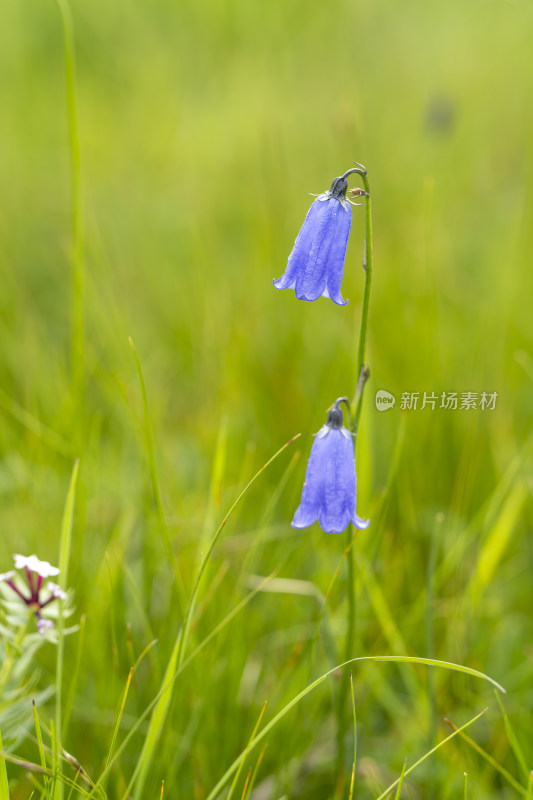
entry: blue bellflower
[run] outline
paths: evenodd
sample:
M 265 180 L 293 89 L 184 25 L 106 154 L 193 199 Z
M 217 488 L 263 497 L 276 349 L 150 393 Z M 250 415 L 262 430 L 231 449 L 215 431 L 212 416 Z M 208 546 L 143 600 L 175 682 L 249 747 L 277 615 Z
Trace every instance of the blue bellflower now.
M 319 195 L 310 208 L 290 254 L 285 272 L 279 279 L 272 282 L 277 289 L 293 288 L 298 299 L 312 301 L 322 296 L 332 299 L 337 305 L 346 305 L 348 301 L 344 301 L 340 292 L 352 215 L 349 201 L 346 197 L 347 183 L 347 175 L 361 170 L 354 169 L 335 179 L 329 190 Z M 355 190 L 355 194 L 367 194 L 362 190 Z
M 368 528 L 369 522 L 358 517 L 356 511 L 356 480 L 354 446 L 350 432 L 343 425 L 343 414 L 339 406 L 339 402 L 346 402 L 345 398 L 340 398 L 329 413 L 326 423 L 317 434 L 312 446 L 304 483 L 301 502 L 291 523 L 293 528 L 304 528 L 310 526 L 317 520 L 325 533 L 339 533 L 345 530 L 350 521 L 359 529 Z

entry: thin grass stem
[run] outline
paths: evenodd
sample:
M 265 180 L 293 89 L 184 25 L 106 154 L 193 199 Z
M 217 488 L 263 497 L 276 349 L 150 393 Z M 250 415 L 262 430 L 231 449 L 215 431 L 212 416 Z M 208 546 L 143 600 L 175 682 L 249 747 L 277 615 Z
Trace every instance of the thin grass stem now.
M 71 345 L 72 379 L 76 407 L 82 407 L 85 381 L 84 305 L 85 266 L 84 261 L 84 238 L 82 196 L 82 176 L 78 126 L 74 32 L 72 16 L 68 0 L 57 0 L 63 27 L 67 113 L 69 137 L 71 190 L 71 259 L 72 281 L 72 341 Z
M 60 747 L 57 740 L 63 742 L 67 731 L 63 729 L 62 712 L 62 694 L 64 651 L 64 631 L 63 600 L 58 597 L 57 644 L 55 699 L 55 734 L 53 738 L 54 746 L 54 772 L 59 770 L 59 759 L 58 754 Z M 79 460 L 75 461 L 66 500 L 61 529 L 59 560 L 59 569 L 63 586 L 68 587 L 68 572 L 70 559 L 76 490 L 79 471 Z M 63 785 L 61 781 L 55 781 L 54 800 L 63 800 Z
M 414 770 L 430 756 L 458 734 L 478 720 L 487 710 L 486 708 L 462 726 L 436 745 L 410 767 L 402 772 L 403 777 L 409 774 Z M 385 800 L 393 789 L 399 784 L 400 778 L 398 778 L 395 782 L 388 787 L 376 800 Z

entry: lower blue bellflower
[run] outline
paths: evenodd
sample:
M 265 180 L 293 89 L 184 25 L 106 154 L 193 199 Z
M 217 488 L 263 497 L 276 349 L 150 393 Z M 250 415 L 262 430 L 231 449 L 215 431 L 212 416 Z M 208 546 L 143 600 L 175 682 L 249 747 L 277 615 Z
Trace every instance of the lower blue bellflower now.
M 340 398 L 329 413 L 326 423 L 317 434 L 313 443 L 307 467 L 301 502 L 291 523 L 293 528 L 304 528 L 310 526 L 317 520 L 325 533 L 339 533 L 345 530 L 350 521 L 359 529 L 368 528 L 369 522 L 358 517 L 356 511 L 356 480 L 354 446 L 350 432 L 343 425 L 343 414 L 338 404 L 346 399 Z

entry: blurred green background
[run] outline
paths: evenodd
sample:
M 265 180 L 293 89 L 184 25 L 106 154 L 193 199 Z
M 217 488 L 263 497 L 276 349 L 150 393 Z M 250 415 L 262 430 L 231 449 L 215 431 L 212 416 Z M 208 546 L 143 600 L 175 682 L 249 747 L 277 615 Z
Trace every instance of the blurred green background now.
M 0 477 L 1 511 L 0 572 L 10 568 L 12 552 L 34 553 L 56 564 L 62 511 L 74 458 L 81 459 L 70 582 L 87 625 L 67 747 L 92 774 L 102 769 L 127 671 L 151 638 L 159 641 L 139 669 L 122 725 L 130 726 L 156 693 L 180 623 L 178 596 L 153 498 L 143 430 L 142 399 L 128 338 L 133 337 L 146 380 L 164 508 L 186 590 L 190 590 L 202 548 L 247 479 L 293 434 L 303 433 L 248 492 L 214 552 L 191 637 L 200 641 L 249 589 L 251 577 L 279 568 L 278 577 L 309 582 L 284 592 L 262 594 L 202 653 L 179 681 L 145 796 L 156 797 L 163 777 L 170 797 L 204 797 L 245 745 L 265 697 L 269 717 L 312 679 L 343 659 L 347 606 L 346 564 L 335 584 L 312 661 L 306 657 L 324 594 L 344 552 L 346 537 L 290 529 L 312 440 L 334 398 L 353 391 L 356 340 L 361 313 L 364 209 L 355 209 L 343 288 L 349 306 L 302 302 L 274 288 L 312 198 L 358 160 L 366 165 L 372 190 L 375 258 L 368 359 L 371 368 L 358 447 L 358 512 L 373 523 L 356 541 L 357 635 L 352 656 L 402 652 L 457 662 L 488 672 L 508 689 L 506 706 L 529 765 L 533 766 L 531 470 L 532 295 L 533 7 L 530 2 L 356 2 L 349 0 L 253 3 L 237 0 L 72 3 L 76 50 L 85 257 L 83 403 L 72 385 L 71 179 L 61 19 L 53 0 L 3 0 L 0 10 L 0 261 Z M 460 675 L 376 663 L 354 671 L 359 723 L 357 797 L 375 798 L 401 771 L 447 733 L 446 714 L 459 724 L 488 704 L 491 708 L 469 733 L 523 783 L 490 687 Z M 253 798 L 332 798 L 337 780 L 335 708 L 340 676 L 308 697 L 271 735 Z M 410 778 L 410 797 L 457 798 L 469 771 L 471 798 L 519 796 L 466 743 L 455 740 Z M 495 411 L 399 410 L 403 392 L 499 392 Z M 139 734 L 111 777 L 110 797 L 124 791 L 143 743 Z M 40 653 L 41 685 L 51 682 L 56 655 L 51 644 Z M 376 389 L 392 391 L 399 402 L 385 414 L 374 408 Z M 17 800 L 31 793 L 22 772 L 10 767 Z M 66 644 L 67 677 L 75 664 L 77 639 Z M 349 728 L 346 734 L 346 775 L 351 771 Z

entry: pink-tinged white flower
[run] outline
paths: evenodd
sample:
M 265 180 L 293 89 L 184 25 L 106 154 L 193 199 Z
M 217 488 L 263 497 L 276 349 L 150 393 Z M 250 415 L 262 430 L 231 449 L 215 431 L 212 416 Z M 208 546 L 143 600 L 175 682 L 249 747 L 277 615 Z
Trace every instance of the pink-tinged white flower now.
M 25 568 L 31 572 L 35 573 L 44 579 L 58 575 L 60 571 L 59 568 L 53 566 L 48 562 L 39 560 L 37 556 L 33 555 L 26 557 L 19 554 L 14 554 L 15 568 L 17 569 L 21 569 Z
M 67 595 L 59 585 L 45 579 L 59 574 L 60 570 L 49 563 L 41 560 L 34 555 L 28 557 L 18 554 L 14 554 L 15 569 L 0 575 L 0 581 L 5 582 L 36 617 L 38 630 L 42 634 L 54 626 L 52 620 L 43 617 L 42 611 L 56 600 L 67 600 Z M 22 576 L 16 570 L 25 570 Z
M 62 590 L 60 586 L 50 581 L 46 584 L 46 588 L 52 592 L 51 599 L 58 599 L 67 600 L 67 593 Z
M 38 631 L 41 635 L 45 633 L 45 631 L 52 629 L 55 626 L 52 620 L 40 617 L 37 622 Z

